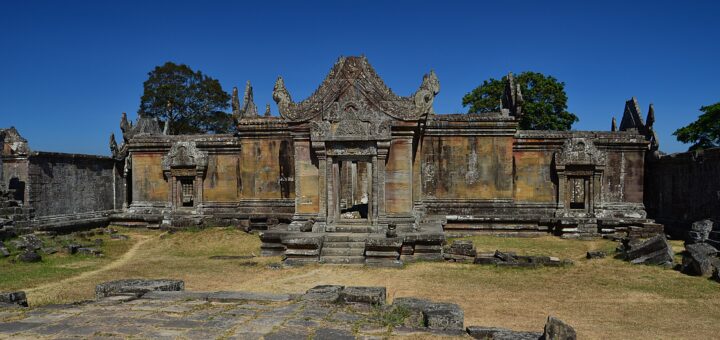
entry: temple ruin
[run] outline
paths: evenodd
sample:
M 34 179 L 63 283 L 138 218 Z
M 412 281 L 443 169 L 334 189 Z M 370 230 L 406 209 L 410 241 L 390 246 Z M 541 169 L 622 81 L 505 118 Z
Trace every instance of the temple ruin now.
M 259 114 L 249 81 L 241 101 L 237 89 L 233 91 L 232 106 L 237 128 L 234 134 L 196 135 L 167 135 L 167 124 L 141 115 L 133 125 L 124 114 L 121 121 L 122 141 L 110 140 L 111 157 L 72 156 L 72 165 L 88 161 L 96 168 L 85 176 L 96 184 L 94 205 L 79 200 L 80 208 L 49 212 L 45 206 L 54 198 L 41 195 L 43 176 L 63 154 L 37 153 L 17 149 L 19 134 L 4 131 L 3 166 L 5 187 L 18 180 L 26 183 L 22 199 L 41 215 L 70 217 L 81 213 L 109 223 L 137 226 L 233 225 L 262 230 L 263 254 L 284 255 L 294 261 L 395 264 L 405 259 L 440 258 L 445 236 L 478 233 L 526 235 L 551 234 L 571 238 L 591 238 L 613 233 L 647 235 L 663 232 L 663 227 L 646 216 L 646 167 L 660 158 L 652 105 L 646 123 L 634 98 L 627 102 L 619 128 L 613 119 L 612 131 L 534 131 L 518 129 L 518 122 L 523 113 L 523 96 L 512 74 L 508 75 L 500 112 L 477 114 L 440 114 L 433 111 L 433 101 L 440 91 L 440 83 L 434 71 L 423 76 L 418 89 L 410 96 L 398 96 L 387 86 L 364 57 L 341 57 L 314 93 L 302 101 L 294 101 L 280 76 L 272 90 L 280 115 Z

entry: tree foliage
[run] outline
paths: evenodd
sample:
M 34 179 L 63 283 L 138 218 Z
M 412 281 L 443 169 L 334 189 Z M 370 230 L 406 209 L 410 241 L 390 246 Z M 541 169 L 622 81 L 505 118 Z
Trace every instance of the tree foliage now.
M 230 95 L 223 90 L 219 81 L 192 69 L 186 65 L 167 62 L 163 65 L 155 67 L 155 69 L 148 73 L 148 78 L 144 83 L 144 92 L 141 98 L 139 114 L 151 117 L 155 117 L 170 123 L 169 133 L 174 134 L 209 133 L 225 133 L 231 130 L 233 123 L 231 116 L 223 111 L 229 107 Z
M 515 77 L 515 80 L 520 86 L 524 101 L 519 127 L 528 130 L 570 130 L 572 124 L 578 121 L 578 117 L 574 114 L 567 111 L 567 96 L 564 89 L 565 84 L 550 76 L 535 72 L 523 72 Z M 501 101 L 507 77 L 498 80 L 493 78 L 486 80 L 479 86 L 463 97 L 463 107 L 469 107 L 468 113 L 477 113 L 500 112 Z
M 685 143 L 693 143 L 688 150 L 698 150 L 720 146 L 720 102 L 707 106 L 700 107 L 701 114 L 696 121 L 677 130 L 672 134 L 676 136 L 678 141 Z

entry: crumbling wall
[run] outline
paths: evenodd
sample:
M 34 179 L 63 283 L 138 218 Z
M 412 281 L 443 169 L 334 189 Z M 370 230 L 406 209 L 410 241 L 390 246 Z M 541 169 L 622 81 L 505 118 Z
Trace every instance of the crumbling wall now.
M 668 232 L 676 236 L 684 236 L 685 231 L 689 229 L 693 222 L 708 218 L 720 220 L 720 148 L 715 148 L 702 151 L 680 153 L 662 156 L 658 159 L 652 159 L 647 162 L 647 172 L 645 178 L 645 192 L 644 201 L 648 216 L 665 225 Z
M 116 169 L 116 161 L 109 157 L 85 155 L 42 152 L 36 152 L 29 157 L 28 174 L 28 191 L 29 203 L 35 210 L 36 217 L 87 213 L 113 210 L 122 208 L 122 202 L 118 198 L 124 197 L 117 194 L 118 190 L 122 190 L 122 181 Z

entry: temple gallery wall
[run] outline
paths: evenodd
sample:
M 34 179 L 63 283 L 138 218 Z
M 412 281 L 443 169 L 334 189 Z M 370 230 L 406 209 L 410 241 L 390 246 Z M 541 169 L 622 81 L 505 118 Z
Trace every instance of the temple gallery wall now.
M 111 157 L 32 152 L 15 128 L 0 130 L 2 161 L 0 181 L 22 204 L 27 228 L 65 228 L 86 223 L 140 225 L 237 225 L 268 230 L 263 234 L 264 252 L 291 254 L 310 260 L 323 257 L 319 243 L 332 241 L 349 232 L 366 242 L 389 232 L 399 239 L 395 244 L 376 243 L 377 252 L 394 251 L 404 256 L 434 253 L 445 235 L 475 233 L 555 234 L 565 237 L 590 238 L 611 233 L 659 233 L 664 229 L 655 219 L 680 231 L 698 218 L 717 217 L 720 183 L 706 179 L 718 169 L 717 152 L 661 156 L 653 127 L 654 113 L 651 105 L 646 123 L 634 98 L 626 102 L 620 126 L 609 131 L 529 131 L 517 129 L 523 106 L 522 93 L 509 75 L 499 112 L 483 114 L 440 114 L 433 111 L 433 102 L 441 87 L 433 71 L 421 77 L 417 91 L 407 97 L 394 94 L 386 85 L 364 57 L 341 57 L 311 97 L 296 102 L 279 77 L 272 92 L 280 116 L 259 115 L 249 82 L 242 102 L 235 91 L 232 102 L 237 132 L 223 135 L 165 135 L 158 120 L 140 116 L 133 124 L 123 115 L 121 122 L 122 138 L 119 144 L 111 137 Z

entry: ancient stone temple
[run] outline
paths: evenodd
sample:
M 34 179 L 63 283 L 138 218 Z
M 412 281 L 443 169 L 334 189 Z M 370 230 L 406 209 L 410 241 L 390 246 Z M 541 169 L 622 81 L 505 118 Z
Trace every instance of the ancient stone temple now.
M 617 232 L 651 232 L 663 229 L 646 218 L 643 202 L 645 156 L 658 149 L 651 123 L 643 123 L 636 100 L 628 101 L 619 131 L 566 132 L 518 130 L 518 119 L 523 115 L 523 97 L 510 74 L 499 112 L 480 114 L 435 114 L 432 104 L 441 87 L 434 72 L 426 74 L 414 94 L 400 97 L 389 89 L 364 57 L 341 57 L 314 93 L 303 101 L 294 101 L 282 78 L 277 79 L 273 92 L 280 116 L 259 115 L 249 82 L 241 103 L 236 89 L 233 95 L 233 113 L 237 122 L 237 133 L 220 135 L 165 135 L 159 121 L 141 116 L 134 126 L 122 116 L 123 143 L 119 146 L 111 139 L 113 157 L 124 164 L 125 208 L 114 220 L 130 224 L 238 224 L 268 230 L 262 235 L 264 253 L 311 261 L 395 261 L 402 258 L 438 256 L 445 233 L 551 233 L 568 237 L 590 237 Z

